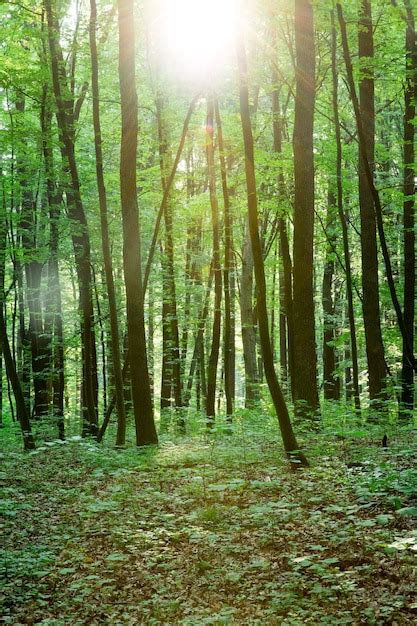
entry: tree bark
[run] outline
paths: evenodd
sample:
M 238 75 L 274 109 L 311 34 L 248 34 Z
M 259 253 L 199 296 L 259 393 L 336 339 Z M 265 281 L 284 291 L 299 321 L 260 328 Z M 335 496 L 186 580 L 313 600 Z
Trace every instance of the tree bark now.
M 410 0 L 404 0 L 407 17 L 406 42 L 406 65 L 404 121 L 404 150 L 403 191 L 404 195 L 403 212 L 404 271 L 404 324 L 412 347 L 414 343 L 415 284 L 416 280 L 415 267 L 415 235 L 414 228 L 415 220 L 414 216 L 415 208 L 415 178 L 416 174 L 415 161 L 415 118 L 417 110 L 417 38 L 415 21 Z M 408 355 L 406 344 L 403 340 L 401 382 L 401 402 L 400 413 L 402 417 L 411 418 L 414 405 L 414 375 L 413 366 Z
M 232 417 L 234 408 L 234 390 L 235 386 L 234 381 L 234 358 L 235 354 L 234 347 L 234 338 L 232 322 L 232 303 L 231 274 L 233 271 L 233 223 L 231 211 L 229 190 L 228 188 L 226 163 L 221 118 L 218 100 L 216 99 L 214 104 L 220 164 L 224 210 L 224 266 L 223 275 L 224 299 L 224 387 L 226 402 L 226 413 L 229 419 Z
M 89 30 L 91 65 L 91 77 L 92 95 L 94 138 L 96 162 L 96 176 L 99 199 L 102 249 L 106 281 L 110 321 L 111 349 L 115 391 L 117 416 L 118 422 L 116 440 L 116 445 L 121 446 L 125 445 L 126 420 L 123 385 L 118 316 L 109 235 L 107 201 L 103 167 L 102 141 L 99 100 L 99 83 L 97 45 L 96 41 L 97 13 L 96 0 L 90 0 L 90 26 Z
M 137 117 L 138 113 L 135 77 L 135 40 L 133 0 L 118 0 L 119 50 L 119 71 L 122 129 L 120 163 L 120 185 L 123 226 L 123 254 L 127 310 L 128 343 L 132 396 L 135 421 L 137 445 L 157 444 L 158 440 L 154 420 L 146 348 L 144 317 L 144 293 L 142 282 L 139 221 L 137 200 L 136 169 L 138 125 Z
M 245 408 L 252 408 L 258 404 L 260 398 L 259 391 L 259 381 L 256 350 L 256 327 L 254 323 L 253 288 L 253 259 L 252 248 L 249 230 L 249 226 L 246 224 L 242 255 L 241 283 L 240 298 L 241 326 L 243 350 L 245 374 Z
M 335 305 L 333 293 L 333 288 L 335 269 L 335 265 L 333 255 L 333 249 L 336 242 L 335 219 L 334 221 L 335 198 L 333 192 L 329 191 L 328 198 L 326 231 L 331 243 L 327 246 L 323 277 L 322 292 L 323 322 L 323 377 L 324 399 L 340 400 L 340 380 L 335 376 L 336 360 L 336 355 L 334 343 L 335 335 Z
M 237 54 L 239 74 L 239 87 L 240 109 L 245 155 L 245 167 L 247 194 L 249 228 L 253 254 L 257 294 L 257 301 L 258 323 L 265 375 L 278 418 L 285 451 L 293 465 L 308 465 L 307 459 L 300 450 L 294 433 L 286 404 L 275 372 L 270 338 L 267 308 L 266 287 L 262 248 L 259 233 L 259 228 L 254 156 L 254 148 L 249 105 L 248 82 L 246 53 L 243 40 L 241 36 L 237 40 Z
M 211 212 L 213 245 L 214 298 L 214 304 L 211 348 L 207 368 L 207 384 L 206 413 L 208 420 L 208 426 L 212 425 L 215 417 L 215 402 L 217 375 L 217 369 L 220 345 L 221 321 L 222 277 L 220 259 L 220 238 L 219 213 L 216 189 L 215 169 L 214 160 L 214 99 L 210 93 L 207 104 L 206 143 L 206 148 Z
M 53 88 L 57 107 L 57 118 L 62 144 L 62 152 L 65 168 L 69 173 L 71 188 L 67 192 L 67 198 L 69 217 L 77 224 L 77 233 L 72 235 L 79 287 L 79 302 L 81 314 L 81 329 L 83 360 L 83 397 L 88 423 L 88 429 L 91 434 L 97 434 L 97 369 L 95 355 L 95 345 L 93 316 L 90 242 L 86 217 L 80 193 L 80 186 L 74 146 L 74 122 L 73 103 L 67 99 L 67 83 L 62 52 L 59 42 L 59 33 L 54 8 L 53 0 L 44 0 L 48 26 L 48 37 Z
M 293 295 L 294 335 L 294 360 L 293 385 L 296 410 L 298 415 L 304 417 L 312 417 L 319 409 L 317 382 L 313 280 L 314 199 L 314 168 L 313 135 L 315 97 L 315 56 L 313 10 L 311 0 L 295 0 L 296 89 L 294 132 L 293 142 L 294 148 L 294 182 L 295 186 L 294 207 L 294 237 L 293 270 L 294 274 Z
M 380 318 L 378 263 L 378 254 L 376 234 L 376 222 L 372 195 L 364 169 L 364 161 L 361 152 L 359 158 L 359 198 L 361 225 L 362 283 L 363 295 L 363 312 L 368 369 L 370 399 L 374 402 L 376 407 L 381 406 L 379 402 L 386 397 L 384 392 L 386 373 Z M 371 0 L 361 0 L 358 37 L 361 74 L 359 85 L 359 97 L 360 113 L 362 117 L 365 143 L 364 147 L 371 170 L 374 171 L 375 149 L 375 119 L 373 62 L 374 51 Z
M 353 298 L 353 290 L 348 226 L 343 204 L 342 158 L 342 149 L 338 102 L 338 85 L 337 62 L 336 51 L 337 53 L 337 38 L 334 14 L 333 10 L 331 14 L 332 28 L 332 95 L 333 111 L 336 145 L 336 172 L 337 200 L 338 214 L 342 229 L 344 260 L 346 275 L 347 305 L 347 313 L 349 322 L 350 336 L 350 353 L 352 361 L 353 394 L 356 411 L 360 414 L 360 399 L 359 378 L 358 357 Z M 346 382 L 346 388 L 351 397 L 350 378 L 348 391 L 348 382 Z

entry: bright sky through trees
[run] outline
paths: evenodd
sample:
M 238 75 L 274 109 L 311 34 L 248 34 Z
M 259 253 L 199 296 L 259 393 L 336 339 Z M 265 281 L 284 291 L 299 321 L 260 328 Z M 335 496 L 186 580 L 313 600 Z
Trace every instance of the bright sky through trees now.
M 203 0 L 159 0 L 150 3 L 151 29 L 157 43 L 158 53 L 160 63 L 168 68 L 170 72 L 180 77 L 196 81 L 205 80 L 208 75 L 218 75 L 224 72 L 228 60 L 234 52 L 234 40 L 242 6 L 242 0 L 213 0 L 208 3 Z

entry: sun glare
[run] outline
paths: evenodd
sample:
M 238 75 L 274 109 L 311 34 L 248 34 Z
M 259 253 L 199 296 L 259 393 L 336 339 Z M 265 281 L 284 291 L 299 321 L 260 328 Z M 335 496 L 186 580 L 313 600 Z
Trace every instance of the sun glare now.
M 242 6 L 242 0 L 160 0 L 152 5 L 152 28 L 156 49 L 160 64 L 182 78 L 200 81 L 210 80 L 217 76 L 223 74 L 234 52 L 234 41 L 237 25 L 240 18 L 239 10 Z

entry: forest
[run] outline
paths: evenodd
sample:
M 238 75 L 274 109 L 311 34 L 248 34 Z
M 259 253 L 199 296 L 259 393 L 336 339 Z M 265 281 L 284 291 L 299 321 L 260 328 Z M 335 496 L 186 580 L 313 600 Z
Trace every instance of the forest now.
M 417 367 L 415 321 L 416 291 L 415 215 L 417 183 L 417 0 L 4 0 L 0 4 L 0 450 L 1 468 L 0 614 L 3 624 L 146 625 L 404 625 L 417 623 L 417 430 L 414 377 Z

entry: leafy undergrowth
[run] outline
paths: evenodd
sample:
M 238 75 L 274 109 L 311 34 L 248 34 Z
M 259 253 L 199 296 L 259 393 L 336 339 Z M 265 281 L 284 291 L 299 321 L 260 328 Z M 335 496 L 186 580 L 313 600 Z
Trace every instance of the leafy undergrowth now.
M 2 480 L 5 501 L 0 575 L 3 581 L 3 619 L 5 624 L 147 624 L 181 624 L 185 626 L 205 624 L 415 624 L 417 620 L 416 573 L 417 538 L 416 521 L 417 454 L 411 433 L 391 441 L 386 450 L 370 440 L 316 436 L 307 442 L 312 467 L 294 473 L 288 469 L 276 441 L 264 432 L 247 433 L 166 441 L 156 450 L 140 451 L 132 448 L 119 451 L 74 438 L 64 443 L 51 441 L 30 455 L 10 449 L 2 456 Z

